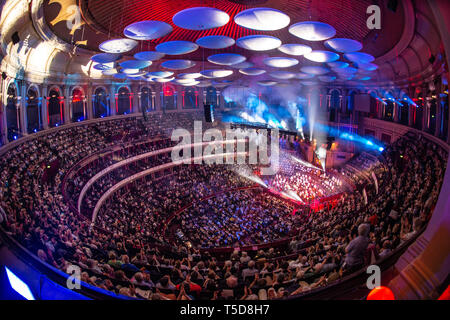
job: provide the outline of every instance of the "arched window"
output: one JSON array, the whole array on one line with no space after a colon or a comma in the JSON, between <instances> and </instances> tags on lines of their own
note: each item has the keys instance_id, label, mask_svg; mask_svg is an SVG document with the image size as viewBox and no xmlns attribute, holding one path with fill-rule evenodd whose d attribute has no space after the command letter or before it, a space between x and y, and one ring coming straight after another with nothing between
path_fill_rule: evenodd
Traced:
<instances>
[{"instance_id":1,"label":"arched window","mask_svg":"<svg viewBox=\"0 0 450 320\"><path fill-rule=\"evenodd\" d=\"M429 133L434 135L436 129L436 125L437 105L437 99L436 92L433 90L428 93L429 105L430 110L429 112L428 131Z\"/></svg>"},{"instance_id":2,"label":"arched window","mask_svg":"<svg viewBox=\"0 0 450 320\"><path fill-rule=\"evenodd\" d=\"M143 111L150 112L155 111L155 106L153 102L153 97L151 89L147 87L143 87L141 90L140 100L141 102L141 111Z\"/></svg>"},{"instance_id":3,"label":"arched window","mask_svg":"<svg viewBox=\"0 0 450 320\"><path fill-rule=\"evenodd\" d=\"M27 116L27 131L30 135L30 133L34 133L42 129L42 125L41 102L41 98L39 97L36 88L29 88L27 94L26 100L27 104L26 108Z\"/></svg>"},{"instance_id":4,"label":"arched window","mask_svg":"<svg viewBox=\"0 0 450 320\"><path fill-rule=\"evenodd\" d=\"M132 95L127 87L121 87L118 92L117 101L116 100L117 104L116 110L118 115L128 114L132 112Z\"/></svg>"},{"instance_id":5,"label":"arched window","mask_svg":"<svg viewBox=\"0 0 450 320\"><path fill-rule=\"evenodd\" d=\"M423 114L424 106L424 101L422 92L420 92L417 97L416 101L415 101L417 106L413 108L413 127L420 130L422 129Z\"/></svg>"},{"instance_id":6,"label":"arched window","mask_svg":"<svg viewBox=\"0 0 450 320\"><path fill-rule=\"evenodd\" d=\"M447 139L448 135L449 115L449 104L448 89L448 85L444 87L443 94L441 94L441 125L440 123L441 128L440 132L440 136L445 142Z\"/></svg>"},{"instance_id":7,"label":"arched window","mask_svg":"<svg viewBox=\"0 0 450 320\"><path fill-rule=\"evenodd\" d=\"M384 96L385 98L384 112L383 116L383 120L388 121L393 121L394 119L394 100L393 102L394 97L393 92L389 91L390 92L385 92Z\"/></svg>"},{"instance_id":8,"label":"arched window","mask_svg":"<svg viewBox=\"0 0 450 320\"><path fill-rule=\"evenodd\" d=\"M199 102L198 91L193 87L186 87L182 94L182 103L183 109L193 109L198 108L199 104Z\"/></svg>"},{"instance_id":9,"label":"arched window","mask_svg":"<svg viewBox=\"0 0 450 320\"><path fill-rule=\"evenodd\" d=\"M107 94L105 90L105 89L100 87L96 89L94 94L93 109L94 117L97 118L102 118L110 115L109 105L108 103Z\"/></svg>"},{"instance_id":10,"label":"arched window","mask_svg":"<svg viewBox=\"0 0 450 320\"><path fill-rule=\"evenodd\" d=\"M50 91L48 99L48 123L50 127L53 127L58 126L64 123L63 108L64 110L64 97L60 96L60 94L59 90L55 88Z\"/></svg>"},{"instance_id":11,"label":"arched window","mask_svg":"<svg viewBox=\"0 0 450 320\"><path fill-rule=\"evenodd\" d=\"M409 106L408 102L404 101L400 101L400 105L398 106L399 110L399 119L400 123L404 125L408 125L408 112Z\"/></svg>"},{"instance_id":12,"label":"arched window","mask_svg":"<svg viewBox=\"0 0 450 320\"><path fill-rule=\"evenodd\" d=\"M19 113L20 111L17 105L17 94L16 87L12 84L10 84L7 90L7 103L6 108L7 130L7 137L10 142L17 139L20 137L21 131Z\"/></svg>"},{"instance_id":13,"label":"arched window","mask_svg":"<svg viewBox=\"0 0 450 320\"><path fill-rule=\"evenodd\" d=\"M368 91L370 108L369 117L372 118L377 118L378 116L378 111L380 107L380 103L381 103L378 99L378 95L376 91Z\"/></svg>"},{"instance_id":14,"label":"arched window","mask_svg":"<svg viewBox=\"0 0 450 320\"><path fill-rule=\"evenodd\" d=\"M354 108L354 102L356 93L355 91L351 91L347 98L347 111L346 109L347 114L349 114L353 112Z\"/></svg>"},{"instance_id":15,"label":"arched window","mask_svg":"<svg viewBox=\"0 0 450 320\"><path fill-rule=\"evenodd\" d=\"M165 110L176 110L177 108L177 94L175 89L172 85L164 83L163 86L161 94L161 101L162 109Z\"/></svg>"},{"instance_id":16,"label":"arched window","mask_svg":"<svg viewBox=\"0 0 450 320\"><path fill-rule=\"evenodd\" d=\"M71 102L71 118L72 122L82 121L86 119L85 109L85 105L83 92L79 89L75 89L72 91Z\"/></svg>"},{"instance_id":17,"label":"arched window","mask_svg":"<svg viewBox=\"0 0 450 320\"><path fill-rule=\"evenodd\" d=\"M219 104L218 100L217 91L214 87L210 86L211 87L206 88L206 104L209 105L213 105L216 109Z\"/></svg>"},{"instance_id":18,"label":"arched window","mask_svg":"<svg viewBox=\"0 0 450 320\"><path fill-rule=\"evenodd\" d=\"M339 112L340 106L340 95L338 90L334 90L331 92L330 99L330 119L328 119L332 122L336 121L336 117L338 112Z\"/></svg>"},{"instance_id":19,"label":"arched window","mask_svg":"<svg viewBox=\"0 0 450 320\"><path fill-rule=\"evenodd\" d=\"M394 117L394 102L389 100L386 101L384 116L384 120L389 121L393 121Z\"/></svg>"}]
</instances>

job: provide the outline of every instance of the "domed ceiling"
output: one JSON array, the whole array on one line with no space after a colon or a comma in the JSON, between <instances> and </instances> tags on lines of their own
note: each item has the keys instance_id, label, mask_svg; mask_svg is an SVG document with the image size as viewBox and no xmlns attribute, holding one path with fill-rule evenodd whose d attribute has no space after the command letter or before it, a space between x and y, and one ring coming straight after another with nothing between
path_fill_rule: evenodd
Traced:
<instances>
[{"instance_id":1,"label":"domed ceiling","mask_svg":"<svg viewBox=\"0 0 450 320\"><path fill-rule=\"evenodd\" d=\"M318 67L322 70L327 70L323 82L341 84L353 81L379 83L383 82L414 81L424 77L424 70L431 74L436 68L430 68L429 58L439 53L440 38L436 39L435 29L429 16L429 8L419 1L399 1L395 10L387 9L387 0L378 1L381 11L381 29L370 30L367 26L367 8L373 4L372 0L193 0L186 1L159 0L41 0L43 4L43 13L46 23L57 37L67 43L90 51L94 55L103 52L110 52L120 56L118 60L106 63L97 62L95 69L102 70L106 78L123 73L134 80L153 80L148 73L173 70L175 81L180 73L197 73L203 70L229 70L227 80L246 81L251 78L260 81L299 81L301 68ZM294 75L289 80L271 76L278 75L278 70ZM262 72L244 72L249 68L254 68ZM135 61L158 56L141 63ZM125 69L127 65L144 67ZM276 61L281 63L268 64L263 61ZM124 64L128 59L135 62Z\"/></svg>"}]
</instances>

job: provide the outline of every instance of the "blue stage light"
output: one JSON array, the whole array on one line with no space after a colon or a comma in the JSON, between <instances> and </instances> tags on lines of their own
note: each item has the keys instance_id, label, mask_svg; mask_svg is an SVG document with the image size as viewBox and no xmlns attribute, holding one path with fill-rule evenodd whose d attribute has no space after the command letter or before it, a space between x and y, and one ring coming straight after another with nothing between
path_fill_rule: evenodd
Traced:
<instances>
[{"instance_id":1,"label":"blue stage light","mask_svg":"<svg viewBox=\"0 0 450 320\"><path fill-rule=\"evenodd\" d=\"M35 300L35 298L32 293L28 285L24 282L10 270L5 266L6 273L10 284L13 289L27 300Z\"/></svg>"}]
</instances>

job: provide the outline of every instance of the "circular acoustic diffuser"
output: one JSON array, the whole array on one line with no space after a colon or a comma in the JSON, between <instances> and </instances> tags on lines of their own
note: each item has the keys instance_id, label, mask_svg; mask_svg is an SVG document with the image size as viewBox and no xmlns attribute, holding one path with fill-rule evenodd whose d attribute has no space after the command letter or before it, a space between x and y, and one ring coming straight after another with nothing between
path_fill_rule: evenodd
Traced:
<instances>
[{"instance_id":1,"label":"circular acoustic diffuser","mask_svg":"<svg viewBox=\"0 0 450 320\"><path fill-rule=\"evenodd\" d=\"M277 49L284 53L290 55L300 56L303 55L310 53L312 50L312 48L306 45L300 44L283 44Z\"/></svg>"},{"instance_id":2,"label":"circular acoustic diffuser","mask_svg":"<svg viewBox=\"0 0 450 320\"><path fill-rule=\"evenodd\" d=\"M154 78L163 78L172 76L175 73L168 71L154 71L156 72L151 72L147 73L147 76Z\"/></svg>"},{"instance_id":3,"label":"circular acoustic diffuser","mask_svg":"<svg viewBox=\"0 0 450 320\"><path fill-rule=\"evenodd\" d=\"M174 77L169 77L171 78L156 78L152 80L155 81L159 83L164 83L169 82L175 79Z\"/></svg>"},{"instance_id":4,"label":"circular acoustic diffuser","mask_svg":"<svg viewBox=\"0 0 450 320\"><path fill-rule=\"evenodd\" d=\"M349 64L345 62L341 61L334 61L336 62L331 62L327 63L328 66L332 68L338 68L336 69L345 68L349 67Z\"/></svg>"},{"instance_id":5,"label":"circular acoustic diffuser","mask_svg":"<svg viewBox=\"0 0 450 320\"><path fill-rule=\"evenodd\" d=\"M246 59L246 57L238 54L228 53L220 53L222 54L217 54L209 56L207 60L212 63L222 65L232 65L244 62Z\"/></svg>"},{"instance_id":6,"label":"circular acoustic diffuser","mask_svg":"<svg viewBox=\"0 0 450 320\"><path fill-rule=\"evenodd\" d=\"M330 72L331 71L327 68L319 66L304 66L306 67L302 67L301 70L302 72L317 75L322 75Z\"/></svg>"},{"instance_id":7,"label":"circular acoustic diffuser","mask_svg":"<svg viewBox=\"0 0 450 320\"><path fill-rule=\"evenodd\" d=\"M234 18L235 23L241 26L249 29L265 31L272 31L281 29L286 27L290 22L289 16L282 12L272 8L258 7L244 10L237 14Z\"/></svg>"},{"instance_id":8,"label":"circular acoustic diffuser","mask_svg":"<svg viewBox=\"0 0 450 320\"><path fill-rule=\"evenodd\" d=\"M155 47L156 51L164 53L170 55L176 55L185 54L193 52L198 49L198 45L194 43L189 41L178 40L176 41L171 41L165 42L160 44Z\"/></svg>"},{"instance_id":9,"label":"circular acoustic diffuser","mask_svg":"<svg viewBox=\"0 0 450 320\"><path fill-rule=\"evenodd\" d=\"M226 36L217 35L213 35L211 36L207 36L197 39L196 42L199 46L204 48L211 49L223 49L231 46L235 44L235 40L233 38Z\"/></svg>"},{"instance_id":10,"label":"circular acoustic diffuser","mask_svg":"<svg viewBox=\"0 0 450 320\"><path fill-rule=\"evenodd\" d=\"M103 42L99 45L99 49L104 52L111 53L122 53L130 51L136 47L138 43L137 41L130 39L111 39L113 40L108 40L104 42Z\"/></svg>"},{"instance_id":11,"label":"circular acoustic diffuser","mask_svg":"<svg viewBox=\"0 0 450 320\"><path fill-rule=\"evenodd\" d=\"M269 75L274 78L282 80L286 80L291 79L295 77L295 73L284 71L272 71L274 72L270 72Z\"/></svg>"},{"instance_id":12,"label":"circular acoustic diffuser","mask_svg":"<svg viewBox=\"0 0 450 320\"><path fill-rule=\"evenodd\" d=\"M178 74L178 78L183 79L196 79L201 77L203 76L199 73L180 73L182 74Z\"/></svg>"},{"instance_id":13,"label":"circular acoustic diffuser","mask_svg":"<svg viewBox=\"0 0 450 320\"><path fill-rule=\"evenodd\" d=\"M250 68L254 67L254 64L248 61L247 61L233 65L231 65L229 66L233 68L240 69Z\"/></svg>"},{"instance_id":14,"label":"circular acoustic diffuser","mask_svg":"<svg viewBox=\"0 0 450 320\"><path fill-rule=\"evenodd\" d=\"M371 55L366 53L358 52L354 52L352 53L348 53L344 54L344 57L348 60L360 64L369 63L375 60L375 58Z\"/></svg>"},{"instance_id":15,"label":"circular acoustic diffuser","mask_svg":"<svg viewBox=\"0 0 450 320\"><path fill-rule=\"evenodd\" d=\"M131 78L138 78L143 76L147 74L146 73L145 71L139 71L141 72L130 74L128 74L128 77Z\"/></svg>"},{"instance_id":16,"label":"circular acoustic diffuser","mask_svg":"<svg viewBox=\"0 0 450 320\"><path fill-rule=\"evenodd\" d=\"M121 54L113 53L99 53L101 54L97 54L91 57L92 62L93 61L101 64L114 62L121 59L122 57L122 55Z\"/></svg>"},{"instance_id":17,"label":"circular acoustic diffuser","mask_svg":"<svg viewBox=\"0 0 450 320\"><path fill-rule=\"evenodd\" d=\"M142 52L136 53L134 56L135 59L145 61L153 61L158 60L165 56L165 54L160 52L152 51L144 51Z\"/></svg>"},{"instance_id":18,"label":"circular acoustic diffuser","mask_svg":"<svg viewBox=\"0 0 450 320\"><path fill-rule=\"evenodd\" d=\"M105 64L97 64L93 66L93 69L97 70L101 70L102 71L112 69L112 66Z\"/></svg>"},{"instance_id":19,"label":"circular acoustic diffuser","mask_svg":"<svg viewBox=\"0 0 450 320\"><path fill-rule=\"evenodd\" d=\"M129 69L140 69L145 68L151 65L152 63L151 61L135 60L128 60L119 63L122 68Z\"/></svg>"},{"instance_id":20,"label":"circular acoustic diffuser","mask_svg":"<svg viewBox=\"0 0 450 320\"><path fill-rule=\"evenodd\" d=\"M262 81L258 81L257 83L262 86L272 86L277 84L277 82L275 81L268 80L264 80Z\"/></svg>"},{"instance_id":21,"label":"circular acoustic diffuser","mask_svg":"<svg viewBox=\"0 0 450 320\"><path fill-rule=\"evenodd\" d=\"M336 80L336 77L334 76L320 76L318 77L320 81L325 82L332 82Z\"/></svg>"},{"instance_id":22,"label":"circular acoustic diffuser","mask_svg":"<svg viewBox=\"0 0 450 320\"><path fill-rule=\"evenodd\" d=\"M197 86L200 82L201 81L194 80L188 83L185 83L179 84L183 86L189 86L187 87L192 86Z\"/></svg>"},{"instance_id":23,"label":"circular acoustic diffuser","mask_svg":"<svg viewBox=\"0 0 450 320\"><path fill-rule=\"evenodd\" d=\"M345 53L355 52L361 50L363 46L360 42L352 39L340 38L334 38L328 40L324 42L324 45L328 48L338 52Z\"/></svg>"},{"instance_id":24,"label":"circular acoustic diffuser","mask_svg":"<svg viewBox=\"0 0 450 320\"><path fill-rule=\"evenodd\" d=\"M168 34L173 30L172 26L166 23L161 21L148 20L146 21L136 22L127 26L124 30L124 35L130 39L139 40L151 40L159 38L164 36Z\"/></svg>"},{"instance_id":25,"label":"circular acoustic diffuser","mask_svg":"<svg viewBox=\"0 0 450 320\"><path fill-rule=\"evenodd\" d=\"M295 75L295 78L304 80L314 78L315 75L310 73L306 73L300 72Z\"/></svg>"},{"instance_id":26,"label":"circular acoustic diffuser","mask_svg":"<svg viewBox=\"0 0 450 320\"><path fill-rule=\"evenodd\" d=\"M202 75L203 76L207 78L219 78L226 77L234 73L233 72L232 70L216 69L208 69L200 72Z\"/></svg>"},{"instance_id":27,"label":"circular acoustic diffuser","mask_svg":"<svg viewBox=\"0 0 450 320\"><path fill-rule=\"evenodd\" d=\"M330 25L325 23L314 21L305 21L294 24L289 27L289 32L295 36L305 40L312 41L321 41L326 40L335 36L336 30Z\"/></svg>"},{"instance_id":28,"label":"circular acoustic diffuser","mask_svg":"<svg viewBox=\"0 0 450 320\"><path fill-rule=\"evenodd\" d=\"M282 68L292 67L293 66L298 64L299 62L297 59L284 57L271 57L263 60L263 63L271 67Z\"/></svg>"},{"instance_id":29,"label":"circular acoustic diffuser","mask_svg":"<svg viewBox=\"0 0 450 320\"><path fill-rule=\"evenodd\" d=\"M353 74L357 72L359 70L357 69L352 67L348 67L346 68L333 68L333 71L339 74Z\"/></svg>"},{"instance_id":30,"label":"circular acoustic diffuser","mask_svg":"<svg viewBox=\"0 0 450 320\"><path fill-rule=\"evenodd\" d=\"M239 72L245 75L252 76L257 76L266 73L266 70L262 69L255 68L249 67L251 68L244 68L239 70Z\"/></svg>"},{"instance_id":31,"label":"circular acoustic diffuser","mask_svg":"<svg viewBox=\"0 0 450 320\"><path fill-rule=\"evenodd\" d=\"M105 75L113 75L118 73L119 72L115 69L113 68L111 69L110 69L102 71L102 74Z\"/></svg>"},{"instance_id":32,"label":"circular acoustic diffuser","mask_svg":"<svg viewBox=\"0 0 450 320\"><path fill-rule=\"evenodd\" d=\"M365 81L370 80L371 78L371 77L363 75L360 75L356 77L355 76L354 80Z\"/></svg>"},{"instance_id":33,"label":"circular acoustic diffuser","mask_svg":"<svg viewBox=\"0 0 450 320\"><path fill-rule=\"evenodd\" d=\"M338 75L340 80L352 80L354 78L354 74L340 74Z\"/></svg>"},{"instance_id":34,"label":"circular acoustic diffuser","mask_svg":"<svg viewBox=\"0 0 450 320\"><path fill-rule=\"evenodd\" d=\"M236 40L236 45L240 47L248 50L259 51L265 51L275 49L279 47L283 43L277 38L272 36L262 35L252 35L248 36L242 37Z\"/></svg>"},{"instance_id":35,"label":"circular acoustic diffuser","mask_svg":"<svg viewBox=\"0 0 450 320\"><path fill-rule=\"evenodd\" d=\"M378 69L378 65L371 63L363 63L361 64L357 64L358 68L361 70L370 71L374 71Z\"/></svg>"},{"instance_id":36,"label":"circular acoustic diffuser","mask_svg":"<svg viewBox=\"0 0 450 320\"><path fill-rule=\"evenodd\" d=\"M177 70L181 70L193 67L195 64L193 61L189 60L169 60L162 63L161 66L168 69Z\"/></svg>"},{"instance_id":37,"label":"circular acoustic diffuser","mask_svg":"<svg viewBox=\"0 0 450 320\"><path fill-rule=\"evenodd\" d=\"M191 30L204 30L216 28L221 27L228 23L230 19L229 15L225 12L215 8L209 7L194 7L192 8L185 9L179 12L174 15L172 20L174 24L181 28Z\"/></svg>"},{"instance_id":38,"label":"circular acoustic diffuser","mask_svg":"<svg viewBox=\"0 0 450 320\"><path fill-rule=\"evenodd\" d=\"M207 87L211 86L212 82L209 80L201 80L197 85L197 87Z\"/></svg>"},{"instance_id":39,"label":"circular acoustic diffuser","mask_svg":"<svg viewBox=\"0 0 450 320\"><path fill-rule=\"evenodd\" d=\"M311 61L323 63L324 62L331 62L335 61L339 59L339 55L335 53L330 51L315 50L303 56L305 57L305 58Z\"/></svg>"},{"instance_id":40,"label":"circular acoustic diffuser","mask_svg":"<svg viewBox=\"0 0 450 320\"><path fill-rule=\"evenodd\" d=\"M140 72L140 70L138 69L134 69L134 68L132 69L124 69L123 68L122 73L129 75L132 74L136 74Z\"/></svg>"},{"instance_id":41,"label":"circular acoustic diffuser","mask_svg":"<svg viewBox=\"0 0 450 320\"><path fill-rule=\"evenodd\" d=\"M127 78L127 74L121 73L116 73L115 75L114 73L114 78L119 79L125 79Z\"/></svg>"}]
</instances>

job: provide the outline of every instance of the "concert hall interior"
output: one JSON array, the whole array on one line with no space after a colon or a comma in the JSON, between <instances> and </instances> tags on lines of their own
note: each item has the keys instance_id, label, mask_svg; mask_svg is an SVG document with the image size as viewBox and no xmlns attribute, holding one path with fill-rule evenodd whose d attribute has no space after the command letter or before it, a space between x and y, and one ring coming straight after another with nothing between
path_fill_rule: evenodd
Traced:
<instances>
[{"instance_id":1,"label":"concert hall interior","mask_svg":"<svg viewBox=\"0 0 450 320\"><path fill-rule=\"evenodd\" d=\"M92 299L97 300L427 300L450 299L450 173L448 168L450 147L448 86L450 53L450 1L446 0L7 0L0 2L0 300Z\"/></svg>"}]
</instances>

